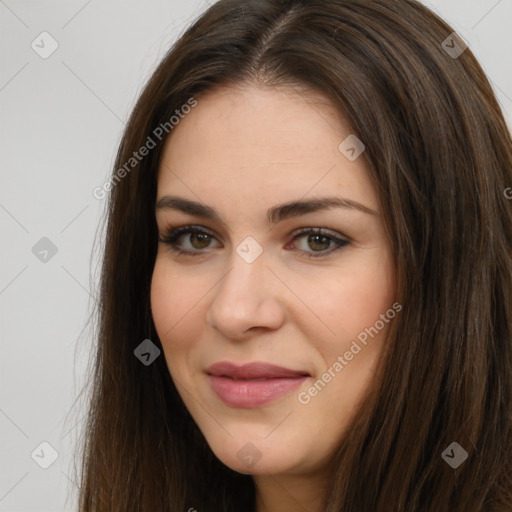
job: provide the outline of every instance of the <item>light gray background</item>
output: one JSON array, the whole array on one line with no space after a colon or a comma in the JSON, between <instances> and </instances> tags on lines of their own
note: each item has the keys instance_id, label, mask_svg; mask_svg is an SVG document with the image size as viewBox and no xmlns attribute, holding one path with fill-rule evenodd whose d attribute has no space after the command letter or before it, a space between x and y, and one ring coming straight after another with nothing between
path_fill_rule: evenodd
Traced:
<instances>
[{"instance_id":1,"label":"light gray background","mask_svg":"<svg viewBox=\"0 0 512 512\"><path fill-rule=\"evenodd\" d=\"M73 482L74 450L86 411L81 403L72 405L84 383L94 333L84 327L96 294L100 248L93 243L106 204L94 198L91 191L108 180L122 129L141 87L164 53L191 21L209 6L206 0L128 0L60 0L0 0L0 222L1 232L0 301L0 512L76 510L76 488ZM512 30L512 0L434 0L424 2L444 17L467 42L489 75L509 123L512 118ZM43 263L31 250L42 237L50 238L58 252ZM31 48L32 41L48 50L49 39L42 43L39 35L46 30L58 43L58 49L45 60ZM51 450L40 442L49 442L59 456L47 470L36 463L51 462Z\"/></svg>"}]
</instances>

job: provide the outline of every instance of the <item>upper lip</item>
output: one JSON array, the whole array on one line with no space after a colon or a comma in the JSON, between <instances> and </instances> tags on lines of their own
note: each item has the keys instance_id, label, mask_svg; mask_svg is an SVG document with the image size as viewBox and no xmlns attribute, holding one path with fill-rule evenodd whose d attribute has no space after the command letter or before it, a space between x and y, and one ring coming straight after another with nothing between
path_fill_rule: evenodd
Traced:
<instances>
[{"instance_id":1,"label":"upper lip","mask_svg":"<svg viewBox=\"0 0 512 512\"><path fill-rule=\"evenodd\" d=\"M254 362L238 365L227 361L223 361L214 364L206 369L206 373L213 376L221 376L239 379L277 378L295 378L303 376L309 376L308 372L299 370L295 370L267 363L263 362Z\"/></svg>"}]
</instances>

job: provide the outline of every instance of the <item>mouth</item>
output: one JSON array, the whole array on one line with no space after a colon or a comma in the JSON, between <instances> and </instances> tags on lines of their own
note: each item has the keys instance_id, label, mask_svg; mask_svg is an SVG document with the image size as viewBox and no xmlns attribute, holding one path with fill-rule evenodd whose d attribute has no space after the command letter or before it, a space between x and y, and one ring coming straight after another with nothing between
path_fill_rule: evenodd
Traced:
<instances>
[{"instance_id":1,"label":"mouth","mask_svg":"<svg viewBox=\"0 0 512 512\"><path fill-rule=\"evenodd\" d=\"M213 390L216 394L226 405L237 408L254 408L268 404L289 393L311 376L307 371L296 370L261 362L248 363L240 366L229 362L219 362L209 367L206 372Z\"/></svg>"}]
</instances>

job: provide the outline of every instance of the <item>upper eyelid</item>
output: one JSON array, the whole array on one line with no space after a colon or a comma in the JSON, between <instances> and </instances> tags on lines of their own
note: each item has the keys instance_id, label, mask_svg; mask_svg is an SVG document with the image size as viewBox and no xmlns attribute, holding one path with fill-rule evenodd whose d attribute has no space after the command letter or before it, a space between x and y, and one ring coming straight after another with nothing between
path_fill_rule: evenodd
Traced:
<instances>
[{"instance_id":1,"label":"upper eyelid","mask_svg":"<svg viewBox=\"0 0 512 512\"><path fill-rule=\"evenodd\" d=\"M298 255L310 261L316 260L321 261L337 253L345 247L352 245L352 239L329 228L315 226L313 227L305 227L299 228L289 235L293 244L297 240L312 234L317 234L325 236L330 239L330 243L334 243L334 247L320 251L309 251L298 248ZM158 241L167 245L169 249L181 255L192 257L208 256L209 250L214 249L209 247L195 250L187 249L183 249L181 244L177 243L177 239L184 235L191 234L195 232L204 233L212 237L218 242L217 236L207 228L203 226L193 225L180 225L178 226L168 226L164 235L159 234Z\"/></svg>"},{"instance_id":2,"label":"upper eyelid","mask_svg":"<svg viewBox=\"0 0 512 512\"><path fill-rule=\"evenodd\" d=\"M334 248L328 250L316 252L317 257L327 256L331 253L348 245L352 244L352 240L348 237L331 229L317 226L306 227L298 228L288 235L291 242L309 235L319 234L328 238L335 244ZM182 236L194 233L204 233L214 238L217 242L222 244L213 230L200 225L180 225L178 226L170 226L163 231L165 233L159 234L159 241L175 247L181 247L177 240ZM217 247L206 247L206 248L194 250L188 249L181 250L181 253L192 255L199 255L206 252L210 249L214 249ZM308 254L315 254L315 252L300 250L298 251Z\"/></svg>"},{"instance_id":3,"label":"upper eyelid","mask_svg":"<svg viewBox=\"0 0 512 512\"><path fill-rule=\"evenodd\" d=\"M180 235L196 232L203 232L218 239L216 232L212 229L201 225L191 224L186 224L184 225L165 227L161 230L158 230L161 236L165 236L176 233L177 231L181 231ZM293 237L297 235L305 235L309 232L317 233L332 237L333 238L340 238L350 242L350 237L347 236L332 229L318 226L303 226L305 227L295 229L288 236Z\"/></svg>"}]
</instances>

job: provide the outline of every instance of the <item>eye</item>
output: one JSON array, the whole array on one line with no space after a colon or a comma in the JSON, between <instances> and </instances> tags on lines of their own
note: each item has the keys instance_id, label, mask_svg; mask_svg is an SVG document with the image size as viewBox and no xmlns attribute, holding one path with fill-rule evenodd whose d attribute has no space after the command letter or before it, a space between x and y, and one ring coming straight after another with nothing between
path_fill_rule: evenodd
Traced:
<instances>
[{"instance_id":1,"label":"eye","mask_svg":"<svg viewBox=\"0 0 512 512\"><path fill-rule=\"evenodd\" d=\"M164 235L159 238L159 241L170 246L171 249L180 254L184 253L192 255L198 255L201 250L208 248L211 241L215 239L214 235L203 228L196 226L183 226L175 228L169 227ZM179 240L183 238L186 242L184 244Z\"/></svg>"},{"instance_id":2,"label":"eye","mask_svg":"<svg viewBox=\"0 0 512 512\"><path fill-rule=\"evenodd\" d=\"M293 242L303 239L303 243L297 244L304 256L308 258L321 257L336 251L349 244L348 240L342 238L323 228L306 228L293 235ZM312 252L311 252L307 249L312 249Z\"/></svg>"},{"instance_id":3,"label":"eye","mask_svg":"<svg viewBox=\"0 0 512 512\"><path fill-rule=\"evenodd\" d=\"M180 254L196 256L207 254L205 250L212 248L211 242L216 240L215 235L205 228L198 226L186 226L174 227L170 226L166 230L164 234L160 236L159 241L167 245L174 251ZM308 258L325 256L349 244L349 241L340 237L328 230L323 228L305 228L292 234L292 241L285 246L285 249L290 249L290 243L293 248L299 248L299 252L304 257ZM301 243L295 244L298 239Z\"/></svg>"}]
</instances>

